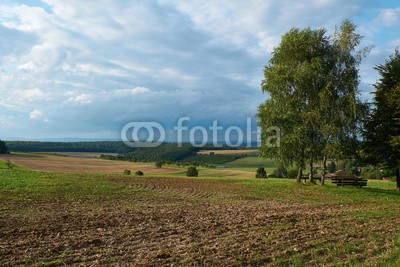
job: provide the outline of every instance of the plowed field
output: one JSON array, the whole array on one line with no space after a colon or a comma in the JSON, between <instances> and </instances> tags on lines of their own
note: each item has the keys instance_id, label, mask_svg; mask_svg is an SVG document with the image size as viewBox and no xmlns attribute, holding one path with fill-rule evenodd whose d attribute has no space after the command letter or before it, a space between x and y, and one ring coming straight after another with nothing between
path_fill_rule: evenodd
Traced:
<instances>
[{"instance_id":1,"label":"plowed field","mask_svg":"<svg viewBox=\"0 0 400 267\"><path fill-rule=\"evenodd\" d=\"M351 265L356 263L365 265L394 264L398 262L400 221L399 194L395 191L383 188L381 184L373 184L371 189L339 188L328 185L324 188L316 186L297 185L290 180L170 178L130 177L119 175L84 175L40 173L0 170L0 266L111 266L291 266Z\"/></svg>"}]
</instances>

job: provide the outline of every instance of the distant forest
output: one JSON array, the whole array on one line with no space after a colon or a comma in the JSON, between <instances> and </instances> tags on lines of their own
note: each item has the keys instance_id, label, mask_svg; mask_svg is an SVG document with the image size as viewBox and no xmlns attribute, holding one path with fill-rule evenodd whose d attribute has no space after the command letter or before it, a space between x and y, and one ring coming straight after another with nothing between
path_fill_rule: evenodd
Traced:
<instances>
[{"instance_id":1,"label":"distant forest","mask_svg":"<svg viewBox=\"0 0 400 267\"><path fill-rule=\"evenodd\" d=\"M86 142L49 142L27 141L6 141L6 144L9 150L15 152L90 152L121 153L121 154L129 152L131 149L126 146L123 142L117 141L108 141Z\"/></svg>"},{"instance_id":2,"label":"distant forest","mask_svg":"<svg viewBox=\"0 0 400 267\"><path fill-rule=\"evenodd\" d=\"M197 166L201 165L211 167L233 161L247 156L242 154L233 154L227 155L213 154L207 155L197 154L200 148L194 147L190 144L184 144L180 147L173 143L165 143L157 147L147 147L131 148L126 146L123 142L117 141L78 142L48 142L26 141L7 141L6 143L9 150L15 152L91 152L104 153L101 158L113 160L122 160L134 162L152 162L175 163L185 165L192 165ZM220 148L216 148L210 144L201 148L206 150L210 149L214 150L235 149L224 146ZM111 155L105 155L108 153L117 153L117 156Z\"/></svg>"}]
</instances>

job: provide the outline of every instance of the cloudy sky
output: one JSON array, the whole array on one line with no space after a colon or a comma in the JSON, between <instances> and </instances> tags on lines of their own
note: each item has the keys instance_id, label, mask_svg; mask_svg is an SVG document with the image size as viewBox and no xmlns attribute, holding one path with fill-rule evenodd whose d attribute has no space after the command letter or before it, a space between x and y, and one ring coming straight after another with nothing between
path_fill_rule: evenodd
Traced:
<instances>
[{"instance_id":1,"label":"cloudy sky","mask_svg":"<svg viewBox=\"0 0 400 267\"><path fill-rule=\"evenodd\" d=\"M33 140L74 138L81 139L118 139L123 126L128 122L141 121L156 121L171 130L181 116L190 116L190 124L208 126L215 120L225 127L232 125L244 126L248 117L254 118L258 105L267 97L260 92L263 66L267 63L273 48L279 44L281 35L293 27L326 27L330 33L345 18L349 18L359 25L359 32L365 36L363 45L375 46L361 67L361 87L363 100L370 98L371 85L378 78L372 67L381 62L400 44L400 1L350 0L249 0L245 1L209 0L180 1L176 0L99 0L95 1L69 0L0 0L0 139L28 139Z\"/></svg>"}]
</instances>

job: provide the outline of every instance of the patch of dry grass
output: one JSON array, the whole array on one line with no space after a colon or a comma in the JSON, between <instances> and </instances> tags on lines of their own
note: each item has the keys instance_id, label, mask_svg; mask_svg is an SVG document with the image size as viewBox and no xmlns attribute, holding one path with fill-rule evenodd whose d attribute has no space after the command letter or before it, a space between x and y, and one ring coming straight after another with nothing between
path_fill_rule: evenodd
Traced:
<instances>
[{"instance_id":1,"label":"patch of dry grass","mask_svg":"<svg viewBox=\"0 0 400 267\"><path fill-rule=\"evenodd\" d=\"M106 160L93 158L71 157L47 154L27 154L22 154L0 155L0 159L9 160L14 163L33 170L50 172L65 173L84 173L107 174L122 174L125 169L129 169L133 174L138 170L143 171L145 175L170 174L178 173L186 170L185 169L176 167L170 167L166 166L162 168L156 168L153 164L136 163L121 161Z\"/></svg>"}]
</instances>

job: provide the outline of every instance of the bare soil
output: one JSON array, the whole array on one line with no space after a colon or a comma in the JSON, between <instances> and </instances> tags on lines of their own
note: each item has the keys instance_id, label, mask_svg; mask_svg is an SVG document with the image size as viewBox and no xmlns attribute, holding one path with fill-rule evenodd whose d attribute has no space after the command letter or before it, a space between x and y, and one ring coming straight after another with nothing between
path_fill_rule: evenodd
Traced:
<instances>
[{"instance_id":1,"label":"bare soil","mask_svg":"<svg viewBox=\"0 0 400 267\"><path fill-rule=\"evenodd\" d=\"M76 199L67 199L60 197L50 200L39 200L26 196L25 200L0 204L0 266L24 266L28 265L45 266L215 266L293 266L297 257L310 266L357 262L363 262L378 257L393 245L393 237L398 229L400 217L395 214L382 220L374 217L364 220L348 216L348 212L362 212L369 208L361 205L341 205L297 204L253 197L241 185L215 180L144 178L126 178L116 177L111 179L115 184L124 184L124 190L132 190L132 194L107 195L95 198L83 197Z\"/></svg>"}]
</instances>

